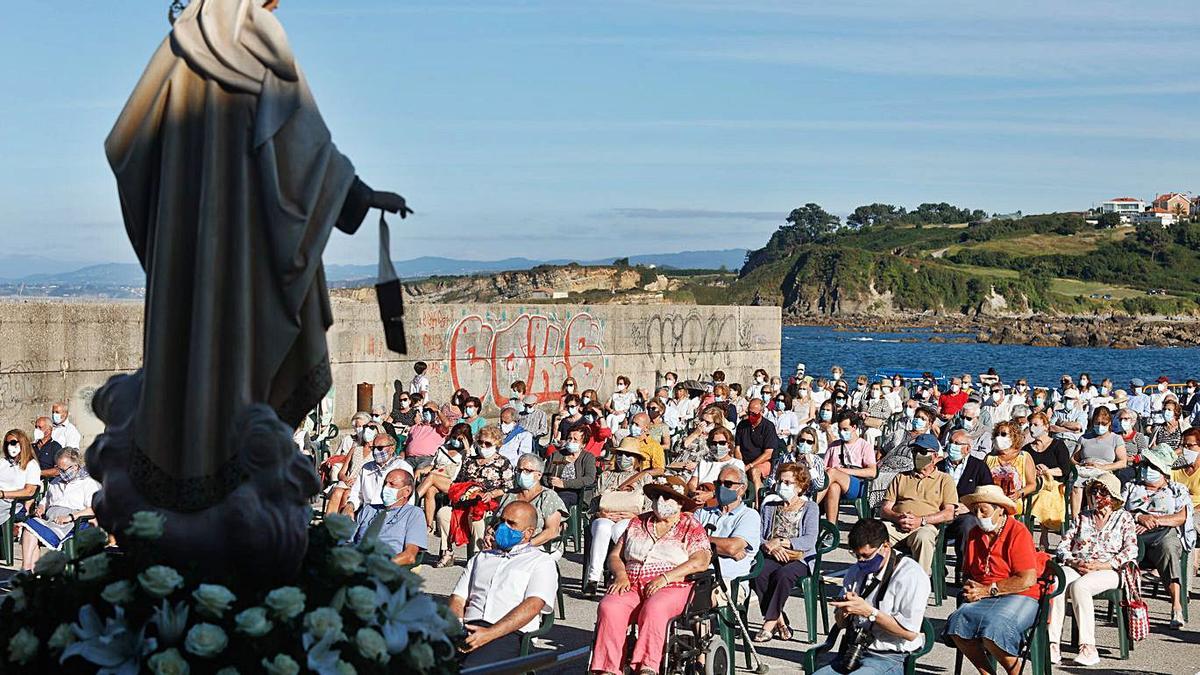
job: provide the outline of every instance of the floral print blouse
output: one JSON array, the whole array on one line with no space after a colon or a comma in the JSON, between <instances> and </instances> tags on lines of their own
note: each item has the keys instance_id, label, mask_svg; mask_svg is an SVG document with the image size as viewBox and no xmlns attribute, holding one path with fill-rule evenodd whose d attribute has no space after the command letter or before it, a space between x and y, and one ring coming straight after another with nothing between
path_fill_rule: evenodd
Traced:
<instances>
[{"instance_id":1,"label":"floral print blouse","mask_svg":"<svg viewBox=\"0 0 1200 675\"><path fill-rule=\"evenodd\" d=\"M1064 563L1082 562L1103 563L1111 563L1115 569L1136 560L1138 553L1136 526L1133 514L1122 509L1114 510L1102 528L1096 528L1095 511L1085 510L1075 520L1059 545L1057 550Z\"/></svg>"},{"instance_id":2,"label":"floral print blouse","mask_svg":"<svg viewBox=\"0 0 1200 675\"><path fill-rule=\"evenodd\" d=\"M490 463L485 464L472 457L468 458L464 463L457 477L457 482L476 482L482 486L483 491L488 492L496 490L507 490L513 486L515 478L515 471L510 461L505 457L498 455L493 457Z\"/></svg>"},{"instance_id":3,"label":"floral print blouse","mask_svg":"<svg viewBox=\"0 0 1200 675\"><path fill-rule=\"evenodd\" d=\"M700 522L691 514L683 513L676 524L662 537L655 537L655 521L652 514L647 513L631 520L624 536L623 557L628 577L634 590L640 592L642 587L661 575L686 562L692 553L702 550L708 550L710 545L708 536ZM669 586L686 586L691 582L674 582Z\"/></svg>"}]
</instances>

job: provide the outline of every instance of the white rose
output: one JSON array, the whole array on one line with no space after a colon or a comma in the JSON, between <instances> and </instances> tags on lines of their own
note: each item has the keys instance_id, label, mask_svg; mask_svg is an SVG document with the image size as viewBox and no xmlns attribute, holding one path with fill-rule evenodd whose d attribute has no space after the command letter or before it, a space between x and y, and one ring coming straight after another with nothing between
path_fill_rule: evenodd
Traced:
<instances>
[{"instance_id":1,"label":"white rose","mask_svg":"<svg viewBox=\"0 0 1200 675\"><path fill-rule=\"evenodd\" d=\"M303 613L306 599L305 594L298 588L289 586L279 588L272 591L267 595L264 604L271 609L275 616L284 620L289 620Z\"/></svg>"},{"instance_id":2,"label":"white rose","mask_svg":"<svg viewBox=\"0 0 1200 675\"><path fill-rule=\"evenodd\" d=\"M339 660L335 665L338 675L357 675L357 671L352 664Z\"/></svg>"},{"instance_id":3,"label":"white rose","mask_svg":"<svg viewBox=\"0 0 1200 675\"><path fill-rule=\"evenodd\" d=\"M377 612L376 594L373 590L363 586L355 586L346 590L345 597L346 604L349 608L358 618L364 622L370 622Z\"/></svg>"},{"instance_id":4,"label":"white rose","mask_svg":"<svg viewBox=\"0 0 1200 675\"><path fill-rule=\"evenodd\" d=\"M155 654L149 658L148 663L150 670L156 675L188 675L190 669L189 665L182 655L173 647L162 652Z\"/></svg>"},{"instance_id":5,"label":"white rose","mask_svg":"<svg viewBox=\"0 0 1200 675\"><path fill-rule=\"evenodd\" d=\"M268 620L265 608L259 607L254 607L243 611L235 616L235 620L236 630L251 637L260 637L270 632L274 625Z\"/></svg>"},{"instance_id":6,"label":"white rose","mask_svg":"<svg viewBox=\"0 0 1200 675\"><path fill-rule=\"evenodd\" d=\"M304 619L304 628L319 641L330 634L339 635L343 626L343 621L337 611L329 607L322 607L308 613Z\"/></svg>"},{"instance_id":7,"label":"white rose","mask_svg":"<svg viewBox=\"0 0 1200 675\"><path fill-rule=\"evenodd\" d=\"M330 566L335 573L343 575L349 575L353 574L361 569L363 563L364 557L360 552L353 548L349 547L337 547L330 551L329 556Z\"/></svg>"},{"instance_id":8,"label":"white rose","mask_svg":"<svg viewBox=\"0 0 1200 675\"><path fill-rule=\"evenodd\" d=\"M402 568L394 563L391 559L386 556L376 554L369 557L366 565L368 574L386 583L396 579L400 575Z\"/></svg>"},{"instance_id":9,"label":"white rose","mask_svg":"<svg viewBox=\"0 0 1200 675\"><path fill-rule=\"evenodd\" d=\"M74 537L74 543L75 551L77 555L86 555L102 548L108 543L108 534L102 529L98 527L87 527L80 530Z\"/></svg>"},{"instance_id":10,"label":"white rose","mask_svg":"<svg viewBox=\"0 0 1200 675\"><path fill-rule=\"evenodd\" d=\"M34 574L41 576L56 576L61 574L64 570L69 560L65 553L59 551L51 550L44 553L37 561L34 568Z\"/></svg>"},{"instance_id":11,"label":"white rose","mask_svg":"<svg viewBox=\"0 0 1200 675\"><path fill-rule=\"evenodd\" d=\"M324 525L332 537L337 541L344 541L349 539L354 533L356 529L356 523L350 518L341 514L329 514L324 519Z\"/></svg>"},{"instance_id":12,"label":"white rose","mask_svg":"<svg viewBox=\"0 0 1200 675\"><path fill-rule=\"evenodd\" d=\"M358 650L363 658L380 663L386 663L390 658L387 648L387 644L382 635L376 630L364 627L358 630L355 636L355 642Z\"/></svg>"},{"instance_id":13,"label":"white rose","mask_svg":"<svg viewBox=\"0 0 1200 675\"><path fill-rule=\"evenodd\" d=\"M131 518L124 532L129 536L145 540L153 540L162 537L166 517L157 512L145 511L137 511Z\"/></svg>"},{"instance_id":14,"label":"white rose","mask_svg":"<svg viewBox=\"0 0 1200 675\"><path fill-rule=\"evenodd\" d=\"M182 576L172 568L164 565L155 565L148 568L137 577L139 583L144 590L155 598L164 598L182 586L183 582Z\"/></svg>"},{"instance_id":15,"label":"white rose","mask_svg":"<svg viewBox=\"0 0 1200 675\"><path fill-rule=\"evenodd\" d=\"M36 636L26 628L21 628L10 640L8 644L8 659L13 662L23 665L29 663L33 659L37 652L39 647L39 642Z\"/></svg>"},{"instance_id":16,"label":"white rose","mask_svg":"<svg viewBox=\"0 0 1200 675\"><path fill-rule=\"evenodd\" d=\"M101 592L101 598L115 606L122 605L132 601L134 597L134 588L132 583L127 580L121 580L107 585Z\"/></svg>"},{"instance_id":17,"label":"white rose","mask_svg":"<svg viewBox=\"0 0 1200 675\"><path fill-rule=\"evenodd\" d=\"M199 612L214 618L220 618L236 600L236 596L224 586L213 584L200 584L198 588L193 592L192 596L195 601Z\"/></svg>"},{"instance_id":18,"label":"white rose","mask_svg":"<svg viewBox=\"0 0 1200 675\"><path fill-rule=\"evenodd\" d=\"M300 667L290 656L283 654L277 654L273 660L269 661L265 658L260 661L262 665L269 675L298 675Z\"/></svg>"},{"instance_id":19,"label":"white rose","mask_svg":"<svg viewBox=\"0 0 1200 675\"><path fill-rule=\"evenodd\" d=\"M77 641L73 630L70 624L64 623L58 626L53 633L48 641L48 647L54 651L61 651Z\"/></svg>"},{"instance_id":20,"label":"white rose","mask_svg":"<svg viewBox=\"0 0 1200 675\"><path fill-rule=\"evenodd\" d=\"M200 623L190 629L185 640L185 647L188 652L203 658L210 658L222 652L228 644L228 639L225 631L218 626L207 623Z\"/></svg>"},{"instance_id":21,"label":"white rose","mask_svg":"<svg viewBox=\"0 0 1200 675\"><path fill-rule=\"evenodd\" d=\"M110 560L108 554L101 553L92 556L81 561L78 566L78 579L81 581L98 581L108 576Z\"/></svg>"}]
</instances>

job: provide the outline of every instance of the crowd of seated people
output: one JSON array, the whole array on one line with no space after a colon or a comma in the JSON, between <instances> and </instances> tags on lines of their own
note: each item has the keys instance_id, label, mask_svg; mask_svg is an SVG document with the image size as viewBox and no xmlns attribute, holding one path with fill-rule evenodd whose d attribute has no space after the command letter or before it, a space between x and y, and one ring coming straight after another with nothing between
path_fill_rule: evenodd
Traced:
<instances>
[{"instance_id":1,"label":"crowd of seated people","mask_svg":"<svg viewBox=\"0 0 1200 675\"><path fill-rule=\"evenodd\" d=\"M434 397L423 363L414 379L385 406L358 413L324 460L326 511L355 518L354 540L375 538L389 546L397 565L418 565L429 551L432 567L453 567L459 547L467 547L467 566L451 597L451 608L470 630L462 651L475 664L516 654L522 640L554 609L568 524L582 535L583 596L599 602L590 670L598 673L659 672L668 623L686 609L693 574L711 569L756 598L763 620L747 640L788 643L794 630L785 610L800 580L815 574L822 522L852 529L841 545L855 558L833 600L838 627L870 626L866 672L903 672L904 657L922 647L922 623L939 545L948 547L962 581L956 607L940 637L982 672L1019 669L1021 648L1041 606L1048 562L1054 558L1065 573L1067 590L1046 607L1052 659L1058 661L1066 599L1070 600L1079 630L1078 665L1097 664L1092 595L1117 586L1122 568L1136 566L1160 580L1171 602L1169 628L1183 627L1184 553L1195 547L1195 506L1200 503L1200 395L1132 380L1127 392L1086 376L1062 378L1060 388L1031 387L1025 378L1006 383L995 375L847 380L840 368L821 378L800 368L787 379L758 370L744 387L719 370L701 382L669 373L651 384L618 375L604 391L567 378L557 391L536 391L524 381L512 381L503 397L458 389L444 402ZM0 522L18 512L23 566L30 570L45 547L57 548L88 515L97 483L87 476L78 448L61 448L47 467L42 455L68 433L65 407L35 421L32 438L16 428L5 435L5 459L0 464Z\"/></svg>"}]
</instances>

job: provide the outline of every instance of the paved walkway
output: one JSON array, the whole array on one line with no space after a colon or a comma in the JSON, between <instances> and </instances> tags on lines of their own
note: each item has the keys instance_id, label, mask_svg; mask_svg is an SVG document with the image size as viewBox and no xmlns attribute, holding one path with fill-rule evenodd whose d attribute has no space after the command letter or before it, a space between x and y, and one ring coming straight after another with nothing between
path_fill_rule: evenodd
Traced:
<instances>
[{"instance_id":1,"label":"paved walkway","mask_svg":"<svg viewBox=\"0 0 1200 675\"><path fill-rule=\"evenodd\" d=\"M1078 673L1150 673L1166 675L1191 675L1200 672L1200 585L1192 579L1192 621L1183 631L1172 631L1167 628L1170 606L1162 592L1149 599L1151 632L1146 640L1136 644L1127 661L1119 661L1118 636L1115 626L1103 620L1104 603L1098 603L1097 640L1102 659L1101 664L1089 668L1072 666L1069 645L1072 619L1069 612L1064 627L1063 664L1054 668L1055 672ZM569 552L569 548L560 568L566 592L566 620L557 620L549 638L550 643L565 650L590 645L596 617L596 601L584 600L580 594L581 556ZM772 673L801 673L797 655L810 646L800 641L804 622L801 600L794 598L788 605L796 637L787 643L776 640L761 646L759 652ZM426 590L440 597L447 595L462 572L464 563L460 560L457 567L441 569L424 566L418 571L426 581ZM922 660L919 671L927 673L954 673L955 651L951 647L939 644ZM827 558L826 574L844 569L853 560L843 546ZM940 628L944 620L954 609L954 600L949 597L941 607L929 605L927 615ZM750 630L756 632L762 620L756 603L752 601L750 611ZM844 513L841 525L843 543L851 522L850 517ZM744 658L739 651L736 663L740 672L746 672ZM560 672L582 673L585 667L580 666ZM964 663L964 673L975 673L968 663ZM818 629L818 643L825 639L824 633ZM1028 665L1025 674L1033 672Z\"/></svg>"}]
</instances>

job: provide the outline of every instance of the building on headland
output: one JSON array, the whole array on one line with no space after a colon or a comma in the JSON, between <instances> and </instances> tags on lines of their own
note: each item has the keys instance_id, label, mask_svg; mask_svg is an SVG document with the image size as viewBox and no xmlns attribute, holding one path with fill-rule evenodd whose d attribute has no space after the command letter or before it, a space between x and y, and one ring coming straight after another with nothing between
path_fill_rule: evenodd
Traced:
<instances>
[{"instance_id":1,"label":"building on headland","mask_svg":"<svg viewBox=\"0 0 1200 675\"><path fill-rule=\"evenodd\" d=\"M1157 223L1165 228L1179 222L1180 218L1175 212L1160 208L1152 207L1146 211L1129 216L1130 221L1134 224L1148 223L1153 224Z\"/></svg>"},{"instance_id":2,"label":"building on headland","mask_svg":"<svg viewBox=\"0 0 1200 675\"><path fill-rule=\"evenodd\" d=\"M1117 197L1101 203L1100 208L1100 213L1115 213L1119 215L1122 223L1127 223L1132 221L1132 216L1139 214L1145 211L1148 205L1142 200L1130 197Z\"/></svg>"},{"instance_id":3,"label":"building on headland","mask_svg":"<svg viewBox=\"0 0 1200 675\"><path fill-rule=\"evenodd\" d=\"M1189 215L1192 207L1192 202L1190 197L1187 193L1172 192L1159 194L1151 204L1152 209L1159 210L1163 212L1172 214L1178 217Z\"/></svg>"}]
</instances>

